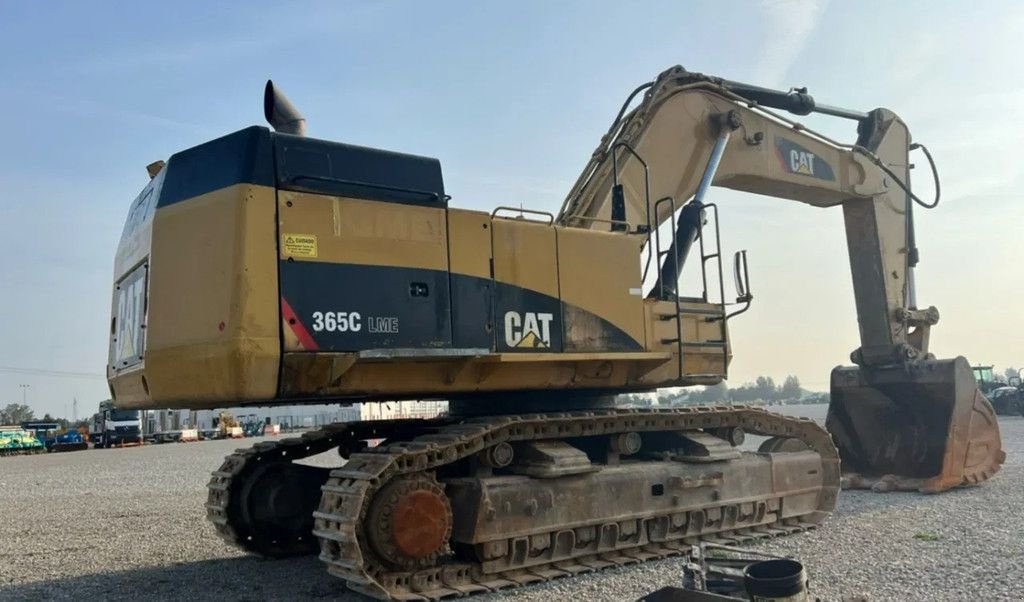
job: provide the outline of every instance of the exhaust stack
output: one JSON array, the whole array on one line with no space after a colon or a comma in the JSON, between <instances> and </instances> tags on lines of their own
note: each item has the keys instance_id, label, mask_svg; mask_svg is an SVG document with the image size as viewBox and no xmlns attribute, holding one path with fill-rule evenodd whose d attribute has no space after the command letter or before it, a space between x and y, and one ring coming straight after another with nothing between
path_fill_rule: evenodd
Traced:
<instances>
[{"instance_id":1,"label":"exhaust stack","mask_svg":"<svg viewBox=\"0 0 1024 602\"><path fill-rule=\"evenodd\" d=\"M305 136L305 119L286 96L274 86L272 80L268 80L265 87L264 96L264 110L265 118L276 132L291 134L301 136Z\"/></svg>"}]
</instances>

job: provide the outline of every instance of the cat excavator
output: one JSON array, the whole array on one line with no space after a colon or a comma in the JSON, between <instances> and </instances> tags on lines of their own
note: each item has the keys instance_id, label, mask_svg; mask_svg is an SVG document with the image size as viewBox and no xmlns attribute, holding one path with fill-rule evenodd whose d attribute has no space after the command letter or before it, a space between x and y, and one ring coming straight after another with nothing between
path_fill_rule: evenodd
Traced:
<instances>
[{"instance_id":1,"label":"cat excavator","mask_svg":"<svg viewBox=\"0 0 1024 602\"><path fill-rule=\"evenodd\" d=\"M270 81L264 92L264 113L274 130L252 126L149 165L150 181L132 204L116 256L108 378L117 407L205 409L245 405L375 402L399 399L448 399L449 413L439 418L341 423L235 452L210 477L206 510L219 536L244 550L272 558L314 553L352 589L380 599L424 600L489 591L683 553L698 541L733 543L803 531L819 525L833 509L841 486L938 491L982 482L994 474L1004 459L996 420L964 358L936 360L927 349L938 311L917 305L913 276L917 259L911 210L924 203L910 189L910 134L901 119L884 108L865 113L819 104L804 90L772 91L673 67L632 92L557 213L503 206L489 213L450 207L438 160L306 137L304 118ZM861 342L849 366L834 369L827 426L746 406L618 409L616 394L719 383L729 375L731 322L752 303L745 251L732 256L736 302L725 295L717 206L707 196L714 185L843 210ZM836 142L789 119L781 111L803 116L815 112L857 122L855 143ZM295 461L333 451L346 461L332 470ZM702 293L684 297L680 280L684 265L694 266ZM747 434L765 438L755 452L743 446Z\"/></svg>"}]
</instances>

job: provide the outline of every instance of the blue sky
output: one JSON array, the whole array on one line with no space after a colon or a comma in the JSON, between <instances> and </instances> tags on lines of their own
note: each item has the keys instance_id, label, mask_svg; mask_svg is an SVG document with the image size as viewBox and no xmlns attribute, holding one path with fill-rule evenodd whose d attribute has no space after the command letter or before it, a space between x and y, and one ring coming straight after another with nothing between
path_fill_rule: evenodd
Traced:
<instances>
[{"instance_id":1,"label":"blue sky","mask_svg":"<svg viewBox=\"0 0 1024 602\"><path fill-rule=\"evenodd\" d=\"M484 209L512 204L555 211L627 93L671 64L776 88L805 84L820 101L865 110L882 105L897 111L935 155L942 173L944 199L938 210L919 217L919 300L939 307L944 317L932 334L935 352L1003 366L1023 364L1019 236L1024 220L1020 191L1024 174L1016 149L1024 131L1024 89L1017 60L1024 8L1012 3L985 2L985 10L957 10L930 2L514 2L136 3L24 2L0 0L0 115L5 116L0 156L0 312L0 366L102 374L105 363L112 258L128 204L147 180L144 165L188 146L261 121L261 85L271 76L306 115L309 135L440 157L454 206ZM780 378L792 372L812 387L825 389L830 367L845 362L858 341L840 213L722 190L713 197L722 204L725 249L749 248L755 307L733 326L733 386L764 373ZM82 415L107 395L103 378L65 378L0 370L0 404L21 399L19 384L29 384L28 399L37 412L67 413L75 396ZM854 134L850 122L811 121L832 136L850 141ZM917 172L922 197L931 193L925 172Z\"/></svg>"}]
</instances>

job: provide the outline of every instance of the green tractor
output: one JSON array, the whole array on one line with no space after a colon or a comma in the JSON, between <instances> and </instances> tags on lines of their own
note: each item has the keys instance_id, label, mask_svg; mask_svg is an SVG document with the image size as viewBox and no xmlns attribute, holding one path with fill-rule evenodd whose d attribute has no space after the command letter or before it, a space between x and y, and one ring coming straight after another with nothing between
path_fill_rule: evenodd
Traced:
<instances>
[{"instance_id":1,"label":"green tractor","mask_svg":"<svg viewBox=\"0 0 1024 602\"><path fill-rule=\"evenodd\" d=\"M1015 378L1008 382L993 372L993 366L975 366L972 367L979 389L989 401L998 415L1017 415L1024 414L1024 389L1021 388L1019 375Z\"/></svg>"},{"instance_id":2,"label":"green tractor","mask_svg":"<svg viewBox=\"0 0 1024 602\"><path fill-rule=\"evenodd\" d=\"M986 396L996 388L1006 386L1006 383L994 373L992 365L987 366L973 366L972 369L979 388Z\"/></svg>"},{"instance_id":3,"label":"green tractor","mask_svg":"<svg viewBox=\"0 0 1024 602\"><path fill-rule=\"evenodd\" d=\"M44 444L31 433L19 426L11 427L0 427L0 456L19 455L41 453L46 451Z\"/></svg>"}]
</instances>

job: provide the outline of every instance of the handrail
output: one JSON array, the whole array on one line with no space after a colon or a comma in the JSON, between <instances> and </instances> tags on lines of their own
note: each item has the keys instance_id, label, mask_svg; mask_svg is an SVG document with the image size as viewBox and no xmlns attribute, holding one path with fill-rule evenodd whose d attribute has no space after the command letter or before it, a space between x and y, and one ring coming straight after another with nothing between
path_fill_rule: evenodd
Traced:
<instances>
[{"instance_id":1,"label":"handrail","mask_svg":"<svg viewBox=\"0 0 1024 602\"><path fill-rule=\"evenodd\" d=\"M678 377L682 380L684 369L682 327L681 315L682 307L677 285L673 298L675 306L675 318L677 335L676 342L678 349ZM654 229L655 247L655 253L659 260L664 254L670 254L673 262L673 269L678 279L679 275L679 261L678 254L671 248L662 253L660 242L660 227ZM670 195L656 201L654 205L655 216L659 214L659 209L662 203L668 202L671 209L670 218L674 237L676 213L675 201ZM664 283L659 276L658 283L658 299L664 299Z\"/></svg>"},{"instance_id":2,"label":"handrail","mask_svg":"<svg viewBox=\"0 0 1024 602\"><path fill-rule=\"evenodd\" d=\"M296 175L287 175L282 179L286 183L293 183L297 184L302 180L308 180L318 182L323 182L381 190L411 194L421 195L439 201L447 202L451 197L448 195L442 195L436 192L400 187L389 185L325 176L294 174Z\"/></svg>"},{"instance_id":3,"label":"handrail","mask_svg":"<svg viewBox=\"0 0 1024 602\"><path fill-rule=\"evenodd\" d=\"M651 260L654 255L650 245L652 224L651 219L650 187L649 174L649 167L647 163L643 158L628 142L623 140L613 144L611 148L613 191L618 184L618 155L617 151L620 147L626 149L631 155L635 157L642 166L644 170L644 199L646 215L647 239L648 252L641 278L641 284L645 281L650 268Z\"/></svg>"},{"instance_id":4,"label":"handrail","mask_svg":"<svg viewBox=\"0 0 1024 602\"><path fill-rule=\"evenodd\" d=\"M718 207L715 203L704 204L704 209L711 208L713 213L715 236L715 253L706 255L704 251L703 236L703 223L701 227L699 237L701 242L700 246L702 258L701 269L705 287L704 294L705 301L708 302L708 297L706 271L706 262L710 259L715 259L718 271L719 295L719 304L722 317L726 316L726 305L724 289L724 281L720 235ZM728 347L726 343L727 337L727 320L720 317L709 317L704 319L709 322L720 321L721 339L723 343L723 374L727 379L728 373Z\"/></svg>"},{"instance_id":5,"label":"handrail","mask_svg":"<svg viewBox=\"0 0 1024 602\"><path fill-rule=\"evenodd\" d=\"M555 216L552 213L545 211L520 208L505 206L498 206L491 212L491 218L500 217L496 215L501 210L519 213L521 217L523 214L540 215L548 218L548 225L554 225ZM502 216L506 219L514 219L507 216ZM538 220L530 220L533 221L540 221Z\"/></svg>"},{"instance_id":6,"label":"handrail","mask_svg":"<svg viewBox=\"0 0 1024 602\"><path fill-rule=\"evenodd\" d=\"M623 220L619 220L602 218L586 216L581 216L576 219L602 223L615 224L622 224L627 226L627 230L621 232L624 234L629 234L628 228L631 224L630 222Z\"/></svg>"}]
</instances>

